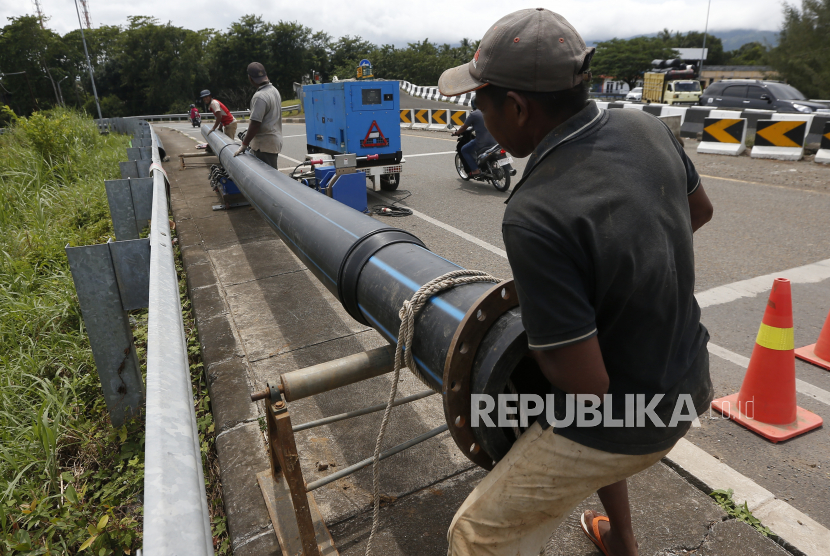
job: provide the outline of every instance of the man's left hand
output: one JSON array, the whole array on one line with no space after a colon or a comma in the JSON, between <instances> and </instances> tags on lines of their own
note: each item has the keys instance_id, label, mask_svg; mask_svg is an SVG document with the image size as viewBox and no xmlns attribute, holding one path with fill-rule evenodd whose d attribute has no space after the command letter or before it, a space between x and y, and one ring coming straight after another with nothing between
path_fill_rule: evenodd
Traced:
<instances>
[{"instance_id":1,"label":"man's left hand","mask_svg":"<svg viewBox=\"0 0 830 556\"><path fill-rule=\"evenodd\" d=\"M244 153L248 148L248 146L243 144L239 148L234 155L234 157L239 156L239 155Z\"/></svg>"}]
</instances>

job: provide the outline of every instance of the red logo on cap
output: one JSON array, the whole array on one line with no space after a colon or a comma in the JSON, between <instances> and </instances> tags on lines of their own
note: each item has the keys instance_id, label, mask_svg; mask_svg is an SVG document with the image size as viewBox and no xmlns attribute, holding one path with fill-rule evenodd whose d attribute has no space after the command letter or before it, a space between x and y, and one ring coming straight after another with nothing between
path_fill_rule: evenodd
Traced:
<instances>
[{"instance_id":1,"label":"red logo on cap","mask_svg":"<svg viewBox=\"0 0 830 556\"><path fill-rule=\"evenodd\" d=\"M477 62L479 58L480 52L480 47L474 54L473 64L477 69Z\"/></svg>"}]
</instances>

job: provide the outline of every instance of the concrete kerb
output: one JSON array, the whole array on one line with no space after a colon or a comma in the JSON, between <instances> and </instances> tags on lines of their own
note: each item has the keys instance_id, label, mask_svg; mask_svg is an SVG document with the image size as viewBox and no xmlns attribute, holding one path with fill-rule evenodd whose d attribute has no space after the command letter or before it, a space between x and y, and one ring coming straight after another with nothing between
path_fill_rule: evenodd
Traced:
<instances>
[{"instance_id":1,"label":"concrete kerb","mask_svg":"<svg viewBox=\"0 0 830 556\"><path fill-rule=\"evenodd\" d=\"M830 545L830 530L783 501L778 499L770 492L685 439L681 439L663 460L676 470L693 484L708 494L715 490L732 488L735 505L746 504L755 517L774 532L784 547L791 551L808 556L823 556Z\"/></svg>"}]
</instances>

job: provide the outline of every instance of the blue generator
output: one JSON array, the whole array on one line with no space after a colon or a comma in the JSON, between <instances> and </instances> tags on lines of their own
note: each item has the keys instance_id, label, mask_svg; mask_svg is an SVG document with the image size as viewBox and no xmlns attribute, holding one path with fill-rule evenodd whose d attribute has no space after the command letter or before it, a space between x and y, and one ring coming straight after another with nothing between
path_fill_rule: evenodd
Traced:
<instances>
[{"instance_id":1,"label":"blue generator","mask_svg":"<svg viewBox=\"0 0 830 556\"><path fill-rule=\"evenodd\" d=\"M357 165L375 185L375 177L380 177L381 190L396 190L400 179L402 157L400 127L400 112L399 81L358 81L344 81L303 86L302 98L306 121L307 148L309 154L322 153L331 155L354 154L357 159Z\"/></svg>"}]
</instances>

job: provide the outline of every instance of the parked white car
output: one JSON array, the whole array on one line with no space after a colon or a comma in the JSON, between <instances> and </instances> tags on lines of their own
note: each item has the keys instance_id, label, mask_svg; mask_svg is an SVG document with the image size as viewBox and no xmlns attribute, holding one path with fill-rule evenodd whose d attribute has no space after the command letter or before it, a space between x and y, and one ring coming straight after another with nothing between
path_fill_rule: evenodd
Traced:
<instances>
[{"instance_id":1,"label":"parked white car","mask_svg":"<svg viewBox=\"0 0 830 556\"><path fill-rule=\"evenodd\" d=\"M629 91L624 100L637 101L642 101L643 87L635 87Z\"/></svg>"}]
</instances>

